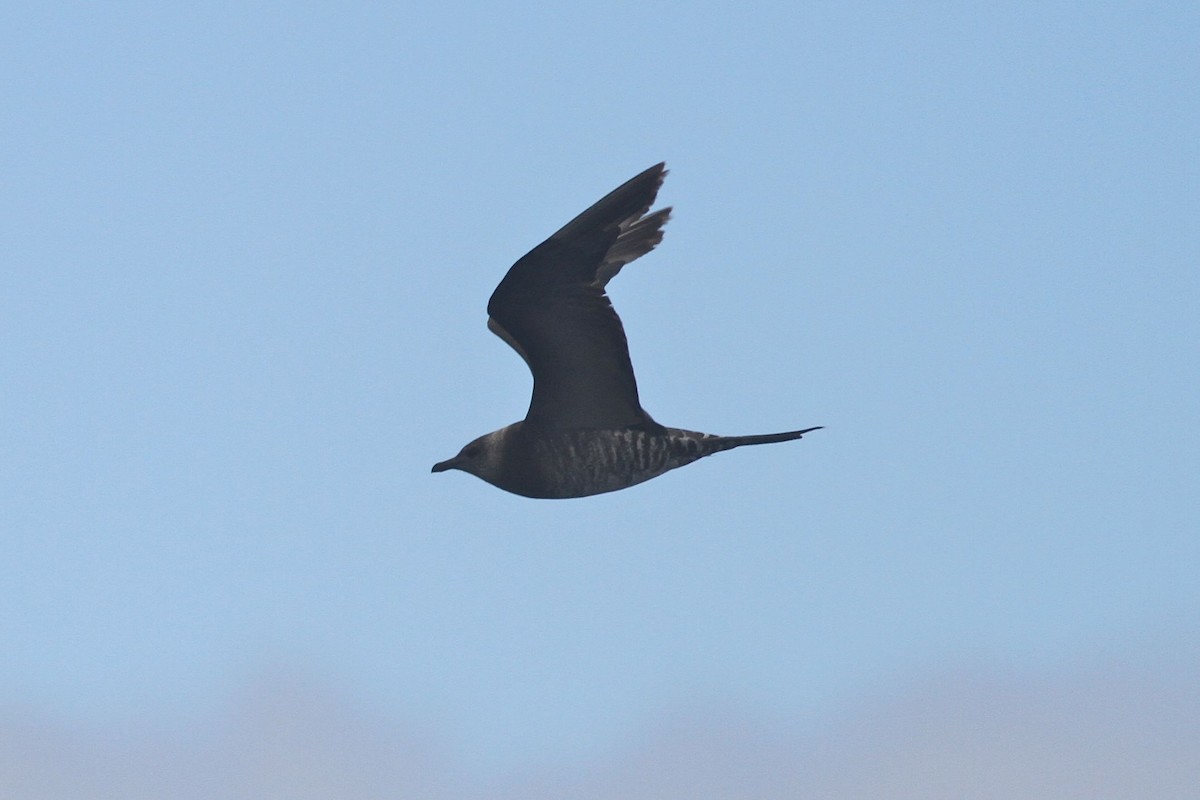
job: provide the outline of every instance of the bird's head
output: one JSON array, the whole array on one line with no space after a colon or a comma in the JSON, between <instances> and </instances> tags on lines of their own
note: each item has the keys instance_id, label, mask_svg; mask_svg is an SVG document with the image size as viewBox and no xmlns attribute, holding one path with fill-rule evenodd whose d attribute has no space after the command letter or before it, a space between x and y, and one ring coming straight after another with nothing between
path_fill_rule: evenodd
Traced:
<instances>
[{"instance_id":1,"label":"bird's head","mask_svg":"<svg viewBox=\"0 0 1200 800\"><path fill-rule=\"evenodd\" d=\"M469 473L486 481L495 484L499 478L502 466L502 459L504 440L510 428L504 428L479 437L463 447L457 455L450 459L435 464L432 468L433 473L456 469Z\"/></svg>"}]
</instances>

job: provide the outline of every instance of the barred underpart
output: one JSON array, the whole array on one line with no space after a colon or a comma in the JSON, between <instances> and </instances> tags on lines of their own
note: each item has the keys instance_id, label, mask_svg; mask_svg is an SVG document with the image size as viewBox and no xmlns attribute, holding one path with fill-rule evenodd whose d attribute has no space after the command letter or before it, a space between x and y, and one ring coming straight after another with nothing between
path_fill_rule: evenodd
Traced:
<instances>
[{"instance_id":1,"label":"barred underpart","mask_svg":"<svg viewBox=\"0 0 1200 800\"><path fill-rule=\"evenodd\" d=\"M532 459L539 465L540 479L539 495L547 497L576 497L613 491L640 483L732 445L722 446L721 437L678 429L670 429L657 433L636 429L617 430L579 430L535 438Z\"/></svg>"}]
</instances>

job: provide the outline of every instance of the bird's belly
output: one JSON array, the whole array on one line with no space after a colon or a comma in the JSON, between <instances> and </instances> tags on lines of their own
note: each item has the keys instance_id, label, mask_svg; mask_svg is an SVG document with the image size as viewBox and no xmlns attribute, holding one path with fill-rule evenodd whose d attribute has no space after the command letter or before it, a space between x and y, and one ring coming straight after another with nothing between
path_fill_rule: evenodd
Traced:
<instances>
[{"instance_id":1,"label":"bird's belly","mask_svg":"<svg viewBox=\"0 0 1200 800\"><path fill-rule=\"evenodd\" d=\"M551 498L581 497L619 490L649 480L703 455L697 448L694 454L681 448L664 433L653 433L635 429L617 430L575 430L540 435L530 440L529 463L537 477L533 483L519 492L528 496Z\"/></svg>"}]
</instances>

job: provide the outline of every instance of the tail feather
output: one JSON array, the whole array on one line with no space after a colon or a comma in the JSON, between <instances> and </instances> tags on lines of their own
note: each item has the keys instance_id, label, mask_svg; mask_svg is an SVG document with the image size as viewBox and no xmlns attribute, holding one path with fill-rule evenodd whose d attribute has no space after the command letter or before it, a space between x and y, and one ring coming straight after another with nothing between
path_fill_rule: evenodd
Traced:
<instances>
[{"instance_id":1,"label":"tail feather","mask_svg":"<svg viewBox=\"0 0 1200 800\"><path fill-rule=\"evenodd\" d=\"M709 444L714 446L712 452L718 452L746 445L753 445L775 443L799 439L805 434L822 428L824 426L815 426L808 429L770 434L735 436L715 436L709 440Z\"/></svg>"}]
</instances>

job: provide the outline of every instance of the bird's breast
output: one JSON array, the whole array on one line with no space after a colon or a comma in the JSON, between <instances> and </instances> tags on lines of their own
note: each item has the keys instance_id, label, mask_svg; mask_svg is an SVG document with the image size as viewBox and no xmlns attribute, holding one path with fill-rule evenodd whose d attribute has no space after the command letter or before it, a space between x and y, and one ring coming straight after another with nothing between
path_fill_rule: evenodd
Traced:
<instances>
[{"instance_id":1,"label":"bird's breast","mask_svg":"<svg viewBox=\"0 0 1200 800\"><path fill-rule=\"evenodd\" d=\"M700 438L678 436L676 431L639 429L540 431L524 429L520 444L514 443L511 462L505 471L511 485L502 487L527 496L551 498L579 497L619 490L650 479L707 454Z\"/></svg>"}]
</instances>

